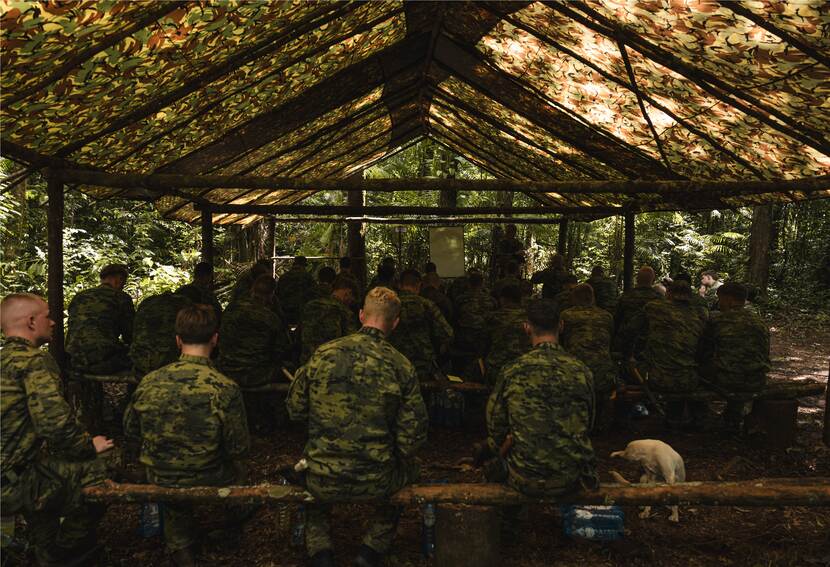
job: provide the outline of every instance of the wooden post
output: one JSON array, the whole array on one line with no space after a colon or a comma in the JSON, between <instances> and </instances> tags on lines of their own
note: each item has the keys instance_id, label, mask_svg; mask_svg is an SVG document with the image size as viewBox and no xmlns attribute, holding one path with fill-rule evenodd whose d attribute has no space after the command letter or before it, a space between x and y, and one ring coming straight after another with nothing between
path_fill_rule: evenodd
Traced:
<instances>
[{"instance_id":1,"label":"wooden post","mask_svg":"<svg viewBox=\"0 0 830 567\"><path fill-rule=\"evenodd\" d=\"M64 203L63 180L58 171L50 170L47 175L47 183L48 202L47 219L48 241L47 245L48 279L48 302L51 319L55 322L52 339L50 343L50 351L61 369L65 369L64 334L64 300L63 279L64 275L63 252Z\"/></svg>"},{"instance_id":2,"label":"wooden post","mask_svg":"<svg viewBox=\"0 0 830 567\"><path fill-rule=\"evenodd\" d=\"M365 237L363 233L364 225L360 222L349 222L347 225L347 243L348 255L351 259L352 265L352 271L357 277L362 287L365 288L367 282ZM364 207L365 192L347 192L347 202L350 207Z\"/></svg>"},{"instance_id":3,"label":"wooden post","mask_svg":"<svg viewBox=\"0 0 830 567\"><path fill-rule=\"evenodd\" d=\"M213 224L212 220L213 216L212 210L208 208L204 208L201 213L201 225L202 247L202 261L213 265L214 255L213 230Z\"/></svg>"},{"instance_id":4,"label":"wooden post","mask_svg":"<svg viewBox=\"0 0 830 567\"><path fill-rule=\"evenodd\" d=\"M824 425L823 440L826 446L830 447L830 363L828 366L828 380L826 384L825 395Z\"/></svg>"},{"instance_id":5,"label":"wooden post","mask_svg":"<svg viewBox=\"0 0 830 567\"><path fill-rule=\"evenodd\" d=\"M624 248L623 281L623 290L626 291L631 288L633 281L633 276L634 266L633 268L635 237L635 221L636 215L632 212L627 212L624 216Z\"/></svg>"},{"instance_id":6,"label":"wooden post","mask_svg":"<svg viewBox=\"0 0 830 567\"><path fill-rule=\"evenodd\" d=\"M567 248L567 244L569 223L567 218L562 218L559 222L559 230L557 246L557 253L563 256L566 256Z\"/></svg>"}]
</instances>

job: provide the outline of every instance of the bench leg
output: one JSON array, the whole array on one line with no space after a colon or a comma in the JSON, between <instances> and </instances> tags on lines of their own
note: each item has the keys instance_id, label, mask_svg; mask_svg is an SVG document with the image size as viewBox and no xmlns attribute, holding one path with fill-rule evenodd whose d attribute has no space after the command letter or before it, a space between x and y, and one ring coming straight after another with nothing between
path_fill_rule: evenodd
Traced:
<instances>
[{"instance_id":1,"label":"bench leg","mask_svg":"<svg viewBox=\"0 0 830 567\"><path fill-rule=\"evenodd\" d=\"M442 504L437 507L436 526L435 567L495 567L499 565L500 523L498 509L493 507L456 504Z\"/></svg>"}]
</instances>

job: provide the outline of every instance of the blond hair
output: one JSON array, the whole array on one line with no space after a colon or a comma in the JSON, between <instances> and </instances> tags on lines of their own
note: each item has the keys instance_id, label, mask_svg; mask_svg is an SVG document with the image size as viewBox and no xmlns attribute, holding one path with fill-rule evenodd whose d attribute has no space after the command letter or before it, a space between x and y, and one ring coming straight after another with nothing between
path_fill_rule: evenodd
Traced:
<instances>
[{"instance_id":1,"label":"blond hair","mask_svg":"<svg viewBox=\"0 0 830 567\"><path fill-rule=\"evenodd\" d=\"M364 314L368 317L377 317L391 324L399 315L401 307L401 303L397 294L391 289L384 287L375 287L367 293L364 303L363 310Z\"/></svg>"}]
</instances>

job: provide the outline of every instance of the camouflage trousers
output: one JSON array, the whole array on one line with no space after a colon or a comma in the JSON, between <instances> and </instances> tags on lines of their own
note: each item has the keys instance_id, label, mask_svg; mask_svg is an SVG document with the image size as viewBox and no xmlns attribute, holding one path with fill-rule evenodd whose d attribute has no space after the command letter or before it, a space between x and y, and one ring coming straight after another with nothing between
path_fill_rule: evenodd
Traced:
<instances>
[{"instance_id":1,"label":"camouflage trousers","mask_svg":"<svg viewBox=\"0 0 830 567\"><path fill-rule=\"evenodd\" d=\"M373 496L378 498L378 503L374 505L369 527L365 533L362 543L382 555L387 554L392 546L400 517L401 509L384 501L390 495L417 479L418 475L417 467L413 466L406 470L398 470L387 487L373 486L346 486L338 480L315 476L310 474L306 478L306 487L318 502L306 506L306 548L308 556L312 557L319 552L332 548L330 520L333 500L346 500L350 497Z\"/></svg>"},{"instance_id":2,"label":"camouflage trousers","mask_svg":"<svg viewBox=\"0 0 830 567\"><path fill-rule=\"evenodd\" d=\"M92 548L97 542L96 528L106 509L104 505L83 502L81 488L102 483L106 478L106 465L102 459L92 459L85 461L68 461L45 455L16 474L12 472L5 473L2 482L2 495L0 501L4 515L22 514L26 521L28 535L39 565L63 565Z\"/></svg>"},{"instance_id":3,"label":"camouflage trousers","mask_svg":"<svg viewBox=\"0 0 830 567\"><path fill-rule=\"evenodd\" d=\"M197 545L200 529L194 518L194 505L189 503L164 503L161 507L164 540L169 551L173 552ZM247 473L240 467L236 469L229 465L214 471L192 473L188 474L180 472L174 473L147 470L148 481L161 486L176 487L201 486L225 486L246 483ZM242 527L238 525L251 514L251 506L226 506L224 512L226 524Z\"/></svg>"}]
</instances>

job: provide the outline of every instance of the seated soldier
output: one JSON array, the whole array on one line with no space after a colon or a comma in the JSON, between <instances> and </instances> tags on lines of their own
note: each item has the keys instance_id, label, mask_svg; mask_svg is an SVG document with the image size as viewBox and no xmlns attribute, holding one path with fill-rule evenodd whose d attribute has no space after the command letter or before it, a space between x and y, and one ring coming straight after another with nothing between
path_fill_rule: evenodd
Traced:
<instances>
[{"instance_id":1,"label":"seated soldier","mask_svg":"<svg viewBox=\"0 0 830 567\"><path fill-rule=\"evenodd\" d=\"M362 303L362 282L354 271L351 257L341 257L339 260L339 271L337 275L347 278L352 281L355 292L355 298L360 303Z\"/></svg>"},{"instance_id":2,"label":"seated soldier","mask_svg":"<svg viewBox=\"0 0 830 567\"><path fill-rule=\"evenodd\" d=\"M479 360L483 361L487 350L488 324L488 318L496 308L493 297L484 289L484 282L482 274L477 271L470 271L467 276L467 290L458 296L453 308L454 315L455 343L459 356L455 362L457 371L468 380L483 381Z\"/></svg>"},{"instance_id":3,"label":"seated soldier","mask_svg":"<svg viewBox=\"0 0 830 567\"><path fill-rule=\"evenodd\" d=\"M501 289L508 285L520 286L522 281L519 272L519 265L515 262L508 262L505 267L505 272L503 277L496 281L493 287L493 297L497 299L499 298Z\"/></svg>"},{"instance_id":4,"label":"seated soldier","mask_svg":"<svg viewBox=\"0 0 830 567\"><path fill-rule=\"evenodd\" d=\"M440 278L436 272L429 272L424 275L420 295L435 303L441 311L447 321L452 321L452 304L448 296L442 290L443 286Z\"/></svg>"},{"instance_id":5,"label":"seated soldier","mask_svg":"<svg viewBox=\"0 0 830 567\"><path fill-rule=\"evenodd\" d=\"M213 280L214 270L213 265L207 262L200 262L195 265L193 281L180 287L175 293L187 297L192 303L210 305L214 308L217 316L217 320L221 320L222 308L213 291Z\"/></svg>"},{"instance_id":6,"label":"seated soldier","mask_svg":"<svg viewBox=\"0 0 830 567\"><path fill-rule=\"evenodd\" d=\"M291 268L278 279L277 293L281 307L289 325L298 324L302 308L305 304L316 296L316 287L313 276L306 270L308 262L305 256L296 256Z\"/></svg>"},{"instance_id":7,"label":"seated soldier","mask_svg":"<svg viewBox=\"0 0 830 567\"><path fill-rule=\"evenodd\" d=\"M287 405L291 418L308 425L308 438L303 455L308 464L306 479L307 489L315 498L315 502L307 506L306 547L312 567L334 567L330 529L331 501L341 501L350 497L370 497L382 502L390 495L417 478L417 465L414 460L415 452L427 439L427 416L414 368L410 362L384 339L397 325L401 305L395 293L387 288L376 287L367 294L360 318L363 327L356 333L332 341L318 348L308 363L299 369L288 394ZM354 564L363 567L379 566L391 547L401 510L384 502L375 506L372 523L363 541Z\"/></svg>"},{"instance_id":8,"label":"seated soldier","mask_svg":"<svg viewBox=\"0 0 830 567\"><path fill-rule=\"evenodd\" d=\"M561 292L564 280L567 275L565 264L564 257L559 254L554 254L550 259L548 267L533 274L531 280L531 284L543 284L542 293L542 297L551 299Z\"/></svg>"},{"instance_id":9,"label":"seated soldier","mask_svg":"<svg viewBox=\"0 0 830 567\"><path fill-rule=\"evenodd\" d=\"M597 430L603 431L607 426L610 415L611 394L615 387L617 374L616 366L611 357L611 339L613 331L613 317L607 311L596 306L592 287L588 284L580 284L571 290L571 299L574 306L564 310L561 314L562 325L561 342L566 351L586 364L592 372L596 403L595 421Z\"/></svg>"},{"instance_id":10,"label":"seated soldier","mask_svg":"<svg viewBox=\"0 0 830 567\"><path fill-rule=\"evenodd\" d=\"M403 272L401 276L399 301L400 305L400 321L393 332L390 328L389 342L412 363L419 379L428 381L434 378L438 357L448 348L453 336L453 330L436 305L427 299L419 295L421 286L421 276L417 270L409 269Z\"/></svg>"},{"instance_id":11,"label":"seated soldier","mask_svg":"<svg viewBox=\"0 0 830 567\"><path fill-rule=\"evenodd\" d=\"M379 264L377 270L377 274L374 276L369 285L369 289L376 287L387 287L391 289L395 289L398 287L398 283L396 263L395 259L391 257L384 257Z\"/></svg>"},{"instance_id":12,"label":"seated soldier","mask_svg":"<svg viewBox=\"0 0 830 567\"><path fill-rule=\"evenodd\" d=\"M594 266L592 270L591 275L587 282L592 288L594 292L596 306L605 310L612 314L615 312L617 303L618 295L617 283L611 278L605 276L604 268L601 266Z\"/></svg>"},{"instance_id":13,"label":"seated soldier","mask_svg":"<svg viewBox=\"0 0 830 567\"><path fill-rule=\"evenodd\" d=\"M221 486L246 483L247 475L244 459L248 454L250 443L244 406L239 385L216 370L210 360L210 355L218 340L217 323L213 309L203 305L192 305L178 312L176 323L176 339L182 353L179 360L145 376L136 391L124 417L124 430L127 435L141 439L140 461L146 468L148 482L166 487ZM197 529L191 504L166 502L161 509L164 539L176 565L189 567L196 565Z\"/></svg>"},{"instance_id":14,"label":"seated soldier","mask_svg":"<svg viewBox=\"0 0 830 567\"><path fill-rule=\"evenodd\" d=\"M692 293L690 303L699 313L704 319L708 319L710 315L710 307L709 302L698 294ZM680 272L682 273L675 274L672 281L686 281L691 288L692 282L692 277L686 272Z\"/></svg>"},{"instance_id":15,"label":"seated soldier","mask_svg":"<svg viewBox=\"0 0 830 567\"><path fill-rule=\"evenodd\" d=\"M291 343L287 325L271 307L276 284L271 276L263 275L258 278L251 289L249 297L233 301L225 312L219 331L220 340L217 366L222 373L232 379L242 388L251 388L282 380L282 367L290 357ZM274 396L263 392L245 392L244 397L250 428L265 433L272 431L276 425L274 406Z\"/></svg>"},{"instance_id":16,"label":"seated soldier","mask_svg":"<svg viewBox=\"0 0 830 567\"><path fill-rule=\"evenodd\" d=\"M518 266L523 264L525 260L525 247L520 240L516 237L517 229L515 224L508 224L505 228L505 233L503 238L498 241L496 255L496 264L500 272L508 274L507 268L512 262Z\"/></svg>"},{"instance_id":17,"label":"seated soldier","mask_svg":"<svg viewBox=\"0 0 830 567\"><path fill-rule=\"evenodd\" d=\"M566 352L558 343L559 322L550 300L536 299L528 305L525 327L533 346L531 350L504 367L487 404L488 450L497 457L484 469L488 481L504 482L523 493L535 497L560 495L585 487L595 487L597 483L596 458L588 435L592 420L594 394L591 385L591 373L587 366Z\"/></svg>"},{"instance_id":18,"label":"seated soldier","mask_svg":"<svg viewBox=\"0 0 830 567\"><path fill-rule=\"evenodd\" d=\"M617 352L630 351L636 359L640 358L642 347L641 337L631 333L629 328L633 320L640 314L647 303L664 297L654 288L655 272L650 266L642 266L637 273L635 287L623 293L619 298L614 318L614 341L613 350Z\"/></svg>"},{"instance_id":19,"label":"seated soldier","mask_svg":"<svg viewBox=\"0 0 830 567\"><path fill-rule=\"evenodd\" d=\"M269 275L273 276L273 262L269 259L261 259L254 263L251 267L243 272L239 277L232 291L230 301L232 302L237 299L247 297L254 282L262 275Z\"/></svg>"},{"instance_id":20,"label":"seated soldier","mask_svg":"<svg viewBox=\"0 0 830 567\"><path fill-rule=\"evenodd\" d=\"M358 330L357 320L351 308L355 301L355 291L353 279L339 275L334 278L331 292L328 296L311 300L304 306L301 317L300 330L302 349L300 364L306 363L319 346L337 338L345 336Z\"/></svg>"},{"instance_id":21,"label":"seated soldier","mask_svg":"<svg viewBox=\"0 0 830 567\"><path fill-rule=\"evenodd\" d=\"M70 303L68 309L66 348L70 366L75 376L82 379L86 374L109 375L131 370L132 365L129 355L129 346L132 340L134 309L132 299L123 291L127 278L127 266L112 263L100 271L100 286L79 292ZM84 380L79 384L82 420L89 429L96 433L103 426L104 412L104 391L102 382Z\"/></svg>"},{"instance_id":22,"label":"seated soldier","mask_svg":"<svg viewBox=\"0 0 830 567\"><path fill-rule=\"evenodd\" d=\"M179 310L191 304L191 300L186 296L180 293L164 292L144 299L139 305L134 319L133 340L130 347L130 355L136 375L139 379L148 373L176 361L179 357L179 349L176 342L175 321Z\"/></svg>"},{"instance_id":23,"label":"seated soldier","mask_svg":"<svg viewBox=\"0 0 830 567\"><path fill-rule=\"evenodd\" d=\"M770 347L769 329L757 314L744 308L747 296L747 287L735 282L726 282L717 289L719 309L708 322L702 343L702 374L726 392L754 392L762 390L766 383L766 375L770 367L769 351ZM739 432L745 409L743 402L729 400L724 415L727 427Z\"/></svg>"},{"instance_id":24,"label":"seated soldier","mask_svg":"<svg viewBox=\"0 0 830 567\"><path fill-rule=\"evenodd\" d=\"M571 296L571 292L578 283L578 279L573 274L567 274L562 281L562 289L553 299L553 304L555 311L555 315L559 318L562 312L574 305Z\"/></svg>"},{"instance_id":25,"label":"seated soldier","mask_svg":"<svg viewBox=\"0 0 830 567\"><path fill-rule=\"evenodd\" d=\"M681 280L672 283L664 300L648 302L630 330L645 337L643 368L646 374L648 383L652 390L673 393L693 392L698 387L698 368L697 355L706 322L698 310L691 306L692 291L688 284ZM669 428L686 427L701 429L708 405L704 402L673 401L666 404L666 421ZM690 416L683 416L688 405Z\"/></svg>"},{"instance_id":26,"label":"seated soldier","mask_svg":"<svg viewBox=\"0 0 830 567\"><path fill-rule=\"evenodd\" d=\"M522 307L520 288L516 285L508 285L501 288L498 299L500 308L488 316L488 349L485 361L485 380L488 386L493 387L504 365L511 362L521 355L529 351L532 345L524 329L524 323L526 319L526 310Z\"/></svg>"},{"instance_id":27,"label":"seated soldier","mask_svg":"<svg viewBox=\"0 0 830 567\"><path fill-rule=\"evenodd\" d=\"M93 564L98 551L96 529L104 511L104 506L82 502L81 488L102 483L106 475L104 463L95 456L112 448L114 442L102 436L91 437L76 420L62 394L60 371L53 357L40 347L51 340L53 325L46 302L36 295L19 293L6 296L0 304L0 326L5 337L0 353L0 386L2 393L0 416L2 423L0 450L0 507L4 516L22 515L26 522L27 532L39 566L80 566Z\"/></svg>"},{"instance_id":28,"label":"seated soldier","mask_svg":"<svg viewBox=\"0 0 830 567\"><path fill-rule=\"evenodd\" d=\"M332 284L337 276L336 270L328 266L323 266L318 271L317 278L316 297L321 298L330 296L332 291Z\"/></svg>"},{"instance_id":29,"label":"seated soldier","mask_svg":"<svg viewBox=\"0 0 830 567\"><path fill-rule=\"evenodd\" d=\"M708 270L701 273L701 284L698 290L698 295L705 300L707 307L710 311L719 309L717 305L718 301L717 290L724 283L720 280L718 272L712 270Z\"/></svg>"}]
</instances>

